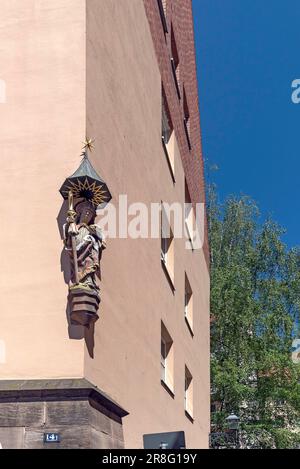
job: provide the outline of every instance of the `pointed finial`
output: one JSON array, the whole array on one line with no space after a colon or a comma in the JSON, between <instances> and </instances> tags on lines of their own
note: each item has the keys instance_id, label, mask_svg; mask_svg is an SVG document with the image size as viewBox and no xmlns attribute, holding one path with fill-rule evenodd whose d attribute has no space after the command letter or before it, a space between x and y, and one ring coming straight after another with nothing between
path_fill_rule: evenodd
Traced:
<instances>
[{"instance_id":1,"label":"pointed finial","mask_svg":"<svg viewBox=\"0 0 300 469\"><path fill-rule=\"evenodd\" d=\"M95 139L91 139L87 137L85 138L84 147L81 149L85 151L84 152L87 150L92 151L94 149L94 145Z\"/></svg>"}]
</instances>

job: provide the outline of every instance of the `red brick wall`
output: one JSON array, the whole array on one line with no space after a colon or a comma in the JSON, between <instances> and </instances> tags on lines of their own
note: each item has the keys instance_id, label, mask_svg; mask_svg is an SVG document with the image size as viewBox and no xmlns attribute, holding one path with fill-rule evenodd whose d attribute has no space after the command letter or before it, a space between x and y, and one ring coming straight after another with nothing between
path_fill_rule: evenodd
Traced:
<instances>
[{"instance_id":1,"label":"red brick wall","mask_svg":"<svg viewBox=\"0 0 300 469\"><path fill-rule=\"evenodd\" d=\"M163 83L174 128L180 151L192 203L205 202L205 187L201 140L200 121L198 102L196 67L192 7L192 0L163 0L166 4L166 19L169 33L165 34L163 28L158 6L157 0L144 0L146 14L148 19ZM181 99L178 98L172 72L170 59L171 55L171 24L174 33L180 64L180 89ZM185 91L190 117L190 131L191 151L188 145L183 122L184 115L183 104L183 85ZM209 267L209 252L206 221L205 222L205 236L204 251L207 263Z\"/></svg>"}]
</instances>

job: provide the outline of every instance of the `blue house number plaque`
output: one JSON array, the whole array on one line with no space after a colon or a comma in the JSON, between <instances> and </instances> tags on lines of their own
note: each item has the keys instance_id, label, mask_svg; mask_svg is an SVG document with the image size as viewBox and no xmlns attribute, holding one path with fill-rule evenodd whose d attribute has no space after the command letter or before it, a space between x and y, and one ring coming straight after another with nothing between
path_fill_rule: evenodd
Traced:
<instances>
[{"instance_id":1,"label":"blue house number plaque","mask_svg":"<svg viewBox=\"0 0 300 469\"><path fill-rule=\"evenodd\" d=\"M44 443L56 443L60 442L60 434L58 433L44 433Z\"/></svg>"}]
</instances>

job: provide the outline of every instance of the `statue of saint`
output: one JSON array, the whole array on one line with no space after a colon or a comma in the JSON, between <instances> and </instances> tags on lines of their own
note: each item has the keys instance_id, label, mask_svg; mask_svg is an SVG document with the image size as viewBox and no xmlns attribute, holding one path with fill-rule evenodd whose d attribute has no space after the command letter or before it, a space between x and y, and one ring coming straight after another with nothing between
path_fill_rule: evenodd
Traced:
<instances>
[{"instance_id":1,"label":"statue of saint","mask_svg":"<svg viewBox=\"0 0 300 469\"><path fill-rule=\"evenodd\" d=\"M102 251L106 247L102 232L98 225L94 224L96 212L92 204L88 201L78 202L75 208L77 215L76 224L77 234L69 234L69 223L65 223L64 230L65 248L70 254L73 269L72 276L72 283L69 288L71 288L77 284L75 277L74 261L72 249L72 236L75 239L77 255L78 275L78 282L82 288L83 287L94 290L99 290L96 279L96 275L101 280L100 267L100 263Z\"/></svg>"},{"instance_id":2,"label":"statue of saint","mask_svg":"<svg viewBox=\"0 0 300 469\"><path fill-rule=\"evenodd\" d=\"M100 262L103 249L105 249L106 245L101 229L95 222L96 212L91 202L87 200L78 199L71 217L64 226L64 242L66 251L70 254L71 264L71 280L69 286L70 297L73 302L73 311L71 307L71 318L82 324L86 322L86 317L95 314L94 320L98 319L97 311L100 300L99 289L97 279L101 280ZM84 316L83 323L79 316Z\"/></svg>"},{"instance_id":3,"label":"statue of saint","mask_svg":"<svg viewBox=\"0 0 300 469\"><path fill-rule=\"evenodd\" d=\"M88 154L93 148L93 139L86 138L82 154L83 158L78 169L66 179L59 190L64 200L68 200L69 204L66 223L63 228L64 248L69 253L71 268L71 278L69 284L68 307L68 317L72 324L78 324L89 328L98 318L98 311L100 300L99 280L101 280L100 267L100 262L103 250L106 246L102 231L95 222L96 214L96 207L100 209L105 207L112 197L106 183L98 174L89 161Z\"/></svg>"}]
</instances>

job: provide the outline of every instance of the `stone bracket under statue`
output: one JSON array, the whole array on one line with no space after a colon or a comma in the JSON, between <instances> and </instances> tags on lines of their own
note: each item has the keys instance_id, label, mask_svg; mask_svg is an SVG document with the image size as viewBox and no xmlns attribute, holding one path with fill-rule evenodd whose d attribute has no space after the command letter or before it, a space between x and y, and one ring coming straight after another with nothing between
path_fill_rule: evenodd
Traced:
<instances>
[{"instance_id":1,"label":"stone bracket under statue","mask_svg":"<svg viewBox=\"0 0 300 469\"><path fill-rule=\"evenodd\" d=\"M89 326L90 324L95 322L99 317L97 313L101 299L100 300L100 295L95 292L83 288L79 285L75 285L74 287L69 287L69 291L68 300L70 307L70 316L72 324L77 325Z\"/></svg>"},{"instance_id":2,"label":"stone bracket under statue","mask_svg":"<svg viewBox=\"0 0 300 469\"><path fill-rule=\"evenodd\" d=\"M88 327L99 318L98 312L100 301L100 291L98 283L101 278L100 264L102 253L106 246L102 232L99 226L95 224L96 210L105 206L112 198L106 184L95 171L88 158L87 149L91 147L86 143L82 161L77 171L65 181L60 190L61 195L67 200L69 204L66 222L63 228L65 249L69 254L71 266L71 280L69 284L69 291L68 300L70 312L70 319L72 324Z\"/></svg>"}]
</instances>

